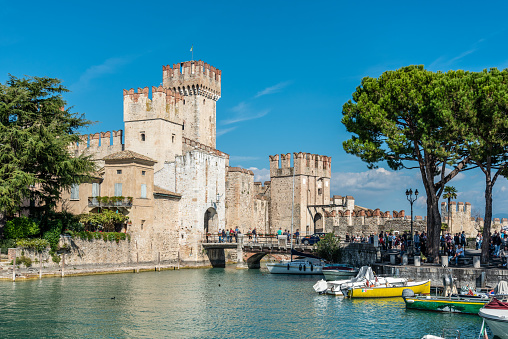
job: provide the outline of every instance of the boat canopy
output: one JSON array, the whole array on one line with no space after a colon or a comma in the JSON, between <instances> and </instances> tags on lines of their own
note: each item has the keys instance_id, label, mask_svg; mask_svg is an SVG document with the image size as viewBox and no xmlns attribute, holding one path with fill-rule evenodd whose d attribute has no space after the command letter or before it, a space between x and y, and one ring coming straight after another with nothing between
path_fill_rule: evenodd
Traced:
<instances>
[{"instance_id":1,"label":"boat canopy","mask_svg":"<svg viewBox=\"0 0 508 339\"><path fill-rule=\"evenodd\" d=\"M352 278L351 282L356 282L361 281L365 279L369 281L371 281L375 280L375 275L370 266L362 266L359 271L356 277Z\"/></svg>"},{"instance_id":2,"label":"boat canopy","mask_svg":"<svg viewBox=\"0 0 508 339\"><path fill-rule=\"evenodd\" d=\"M497 285L494 290L494 294L497 295L508 295L508 282L504 281L500 281Z\"/></svg>"},{"instance_id":3,"label":"boat canopy","mask_svg":"<svg viewBox=\"0 0 508 339\"><path fill-rule=\"evenodd\" d=\"M310 258L317 259L322 259L318 257L307 253L297 251L293 249L291 249L291 255L295 255L297 256Z\"/></svg>"}]
</instances>

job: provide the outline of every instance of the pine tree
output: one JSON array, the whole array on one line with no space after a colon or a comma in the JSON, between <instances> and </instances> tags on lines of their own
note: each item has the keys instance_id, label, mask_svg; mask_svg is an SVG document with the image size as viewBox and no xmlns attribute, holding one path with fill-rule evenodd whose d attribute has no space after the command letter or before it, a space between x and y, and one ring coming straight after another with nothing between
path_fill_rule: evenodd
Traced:
<instances>
[{"instance_id":1,"label":"pine tree","mask_svg":"<svg viewBox=\"0 0 508 339\"><path fill-rule=\"evenodd\" d=\"M71 112L69 108L65 109L66 104L61 95L67 91L58 79L43 77L18 78L10 75L5 84L0 84L0 212L8 216L18 212L27 201L31 202L31 215L40 217L53 210L60 198L62 191L68 189L74 184L86 182L95 168L89 156L71 154L68 146L79 141L80 135L77 131L92 124L81 115Z\"/></svg>"}]
</instances>

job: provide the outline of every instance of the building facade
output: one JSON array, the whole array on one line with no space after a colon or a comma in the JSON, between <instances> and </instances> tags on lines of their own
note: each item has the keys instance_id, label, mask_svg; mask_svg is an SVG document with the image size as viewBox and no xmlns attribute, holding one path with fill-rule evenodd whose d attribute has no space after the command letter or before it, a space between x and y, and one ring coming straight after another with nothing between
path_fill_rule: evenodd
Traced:
<instances>
[{"instance_id":1,"label":"building facade","mask_svg":"<svg viewBox=\"0 0 508 339\"><path fill-rule=\"evenodd\" d=\"M76 156L83 153L90 154L100 169L92 182L77 186L65 193L61 208L76 214L96 212L105 206L129 216L129 222L120 230L130 232L133 244L128 262L137 262L178 259L191 264L207 263L207 259L201 245L207 234L214 234L223 229L239 229L244 234L256 228L258 234L274 234L280 229L298 231L303 235L319 232L334 232L342 236L346 234L376 234L382 231L402 232L410 229L410 221L403 211L384 212L357 206L353 197L330 196L331 157L307 153L288 153L269 156L270 182L254 182L254 172L229 165L229 155L216 149L216 105L221 96L221 70L201 61L188 61L162 67L162 84L157 87L123 90L123 110L124 130L84 135L81 141L70 149ZM470 234L474 231L470 205L459 203L459 209L451 213L453 224ZM414 221L415 230L425 230L425 220L417 216Z\"/></svg>"}]
</instances>

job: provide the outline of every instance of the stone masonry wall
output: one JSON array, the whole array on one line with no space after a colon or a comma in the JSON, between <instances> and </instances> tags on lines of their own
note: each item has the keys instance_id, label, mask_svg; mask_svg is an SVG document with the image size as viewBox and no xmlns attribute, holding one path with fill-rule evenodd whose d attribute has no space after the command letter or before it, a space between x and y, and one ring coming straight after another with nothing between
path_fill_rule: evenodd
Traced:
<instances>
[{"instance_id":1,"label":"stone masonry wall","mask_svg":"<svg viewBox=\"0 0 508 339\"><path fill-rule=\"evenodd\" d=\"M253 227L253 216L254 184L253 180L254 176L253 172L239 167L227 167L226 188L226 193L225 197L226 205L226 218L225 227L234 229L238 227L242 233L246 233L248 229Z\"/></svg>"}]
</instances>

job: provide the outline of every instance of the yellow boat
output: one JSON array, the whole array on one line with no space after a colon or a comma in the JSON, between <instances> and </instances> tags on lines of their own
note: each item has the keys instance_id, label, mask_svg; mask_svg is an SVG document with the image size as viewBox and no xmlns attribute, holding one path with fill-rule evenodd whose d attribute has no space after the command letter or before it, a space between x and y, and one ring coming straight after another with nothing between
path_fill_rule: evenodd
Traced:
<instances>
[{"instance_id":1,"label":"yellow boat","mask_svg":"<svg viewBox=\"0 0 508 339\"><path fill-rule=\"evenodd\" d=\"M403 284L391 285L369 286L357 287L348 289L347 295L351 298L371 298L394 297L402 297L402 293L404 289L408 289L412 290L416 294L430 294L430 280L415 282L407 282Z\"/></svg>"}]
</instances>

